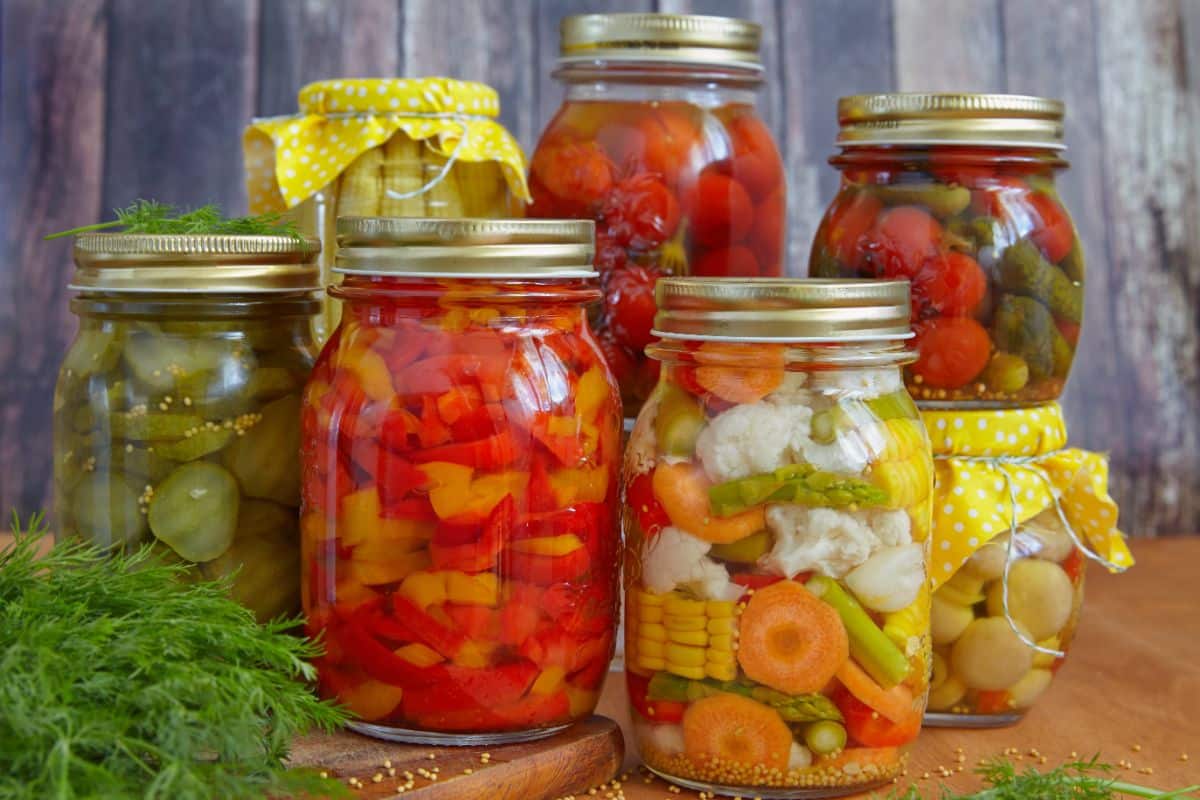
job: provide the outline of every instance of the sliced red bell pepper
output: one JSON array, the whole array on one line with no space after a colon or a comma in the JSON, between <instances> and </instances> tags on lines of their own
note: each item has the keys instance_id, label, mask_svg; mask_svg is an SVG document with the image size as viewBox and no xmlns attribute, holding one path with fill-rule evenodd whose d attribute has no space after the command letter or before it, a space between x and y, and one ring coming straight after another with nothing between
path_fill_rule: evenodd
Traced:
<instances>
[{"instance_id":1,"label":"sliced red bell pepper","mask_svg":"<svg viewBox=\"0 0 1200 800\"><path fill-rule=\"evenodd\" d=\"M527 496L527 504L530 512L548 512L557 509L559 505L553 486L550 480L551 468L547 463L549 455L536 451L531 454L530 477Z\"/></svg>"},{"instance_id":2,"label":"sliced red bell pepper","mask_svg":"<svg viewBox=\"0 0 1200 800\"><path fill-rule=\"evenodd\" d=\"M385 494L381 486L381 517L389 519L405 519L417 521L436 521L437 517L427 495L414 496L396 500Z\"/></svg>"},{"instance_id":3,"label":"sliced red bell pepper","mask_svg":"<svg viewBox=\"0 0 1200 800\"><path fill-rule=\"evenodd\" d=\"M404 452L411 448L410 437L417 435L420 429L420 420L416 415L404 408L395 407L388 410L380 423L379 440L383 447L398 452Z\"/></svg>"},{"instance_id":4,"label":"sliced red bell pepper","mask_svg":"<svg viewBox=\"0 0 1200 800\"><path fill-rule=\"evenodd\" d=\"M976 712L983 714L998 714L1013 711L1010 702L1012 695L1008 690L982 690L977 693L976 704Z\"/></svg>"},{"instance_id":5,"label":"sliced red bell pepper","mask_svg":"<svg viewBox=\"0 0 1200 800\"><path fill-rule=\"evenodd\" d=\"M465 416L484 406L481 390L476 385L468 384L466 385L453 387L437 397L436 402L437 408L442 420L448 425L452 425Z\"/></svg>"},{"instance_id":6,"label":"sliced red bell pepper","mask_svg":"<svg viewBox=\"0 0 1200 800\"><path fill-rule=\"evenodd\" d=\"M560 666L569 674L587 665L592 659L606 656L611 658L612 637L608 636L583 638L569 634L553 626L546 625L536 634L528 638L519 648L520 654L543 668L551 666Z\"/></svg>"},{"instance_id":7,"label":"sliced red bell pepper","mask_svg":"<svg viewBox=\"0 0 1200 800\"><path fill-rule=\"evenodd\" d=\"M383 353L383 357L389 368L394 373L399 372L420 357L424 351L428 335L417 322L406 320L397 320L391 328L396 334L390 346Z\"/></svg>"},{"instance_id":8,"label":"sliced red bell pepper","mask_svg":"<svg viewBox=\"0 0 1200 800\"><path fill-rule=\"evenodd\" d=\"M512 646L518 646L536 632L542 617L540 609L535 605L528 604L523 598L513 597L501 610L499 616L499 638L502 643Z\"/></svg>"},{"instance_id":9,"label":"sliced red bell pepper","mask_svg":"<svg viewBox=\"0 0 1200 800\"><path fill-rule=\"evenodd\" d=\"M647 695L649 681L647 677L626 670L626 679L630 703L642 718L651 722L662 723L676 723L681 721L687 707L686 703L671 701L649 699Z\"/></svg>"},{"instance_id":10,"label":"sliced red bell pepper","mask_svg":"<svg viewBox=\"0 0 1200 800\"><path fill-rule=\"evenodd\" d=\"M423 463L438 461L467 465L482 470L496 470L513 464L521 454L510 432L502 431L486 438L473 441L452 443L411 452L410 456L414 462Z\"/></svg>"},{"instance_id":11,"label":"sliced red bell pepper","mask_svg":"<svg viewBox=\"0 0 1200 800\"><path fill-rule=\"evenodd\" d=\"M611 654L607 657L596 657L568 676L569 682L579 688L591 691L599 689L609 670L609 666L612 660Z\"/></svg>"},{"instance_id":12,"label":"sliced red bell pepper","mask_svg":"<svg viewBox=\"0 0 1200 800\"><path fill-rule=\"evenodd\" d=\"M482 705L463 709L435 709L424 712L405 711L405 715L422 729L450 732L479 732L524 729L570 721L570 702L565 690L547 695L529 695L511 703L495 706Z\"/></svg>"},{"instance_id":13,"label":"sliced red bell pepper","mask_svg":"<svg viewBox=\"0 0 1200 800\"><path fill-rule=\"evenodd\" d=\"M578 435L556 435L549 432L548 427L548 418L542 414L530 428L530 432L563 466L574 467L580 465L586 458L582 437Z\"/></svg>"},{"instance_id":14,"label":"sliced red bell pepper","mask_svg":"<svg viewBox=\"0 0 1200 800\"><path fill-rule=\"evenodd\" d=\"M459 352L425 358L413 363L399 373L395 381L404 394L440 395L455 387L479 380L482 394L484 385L502 383L507 365L500 359L485 358L475 354Z\"/></svg>"},{"instance_id":15,"label":"sliced red bell pepper","mask_svg":"<svg viewBox=\"0 0 1200 800\"><path fill-rule=\"evenodd\" d=\"M475 641L494 639L497 627L503 632L503 613L498 615L496 611L486 606L451 603L445 603L444 608L446 613L466 636Z\"/></svg>"},{"instance_id":16,"label":"sliced red bell pepper","mask_svg":"<svg viewBox=\"0 0 1200 800\"><path fill-rule=\"evenodd\" d=\"M422 411L418 421L418 428L417 433L420 444L423 448L435 447L451 440L451 432L437 413L435 401L431 396L427 395L422 398Z\"/></svg>"},{"instance_id":17,"label":"sliced red bell pepper","mask_svg":"<svg viewBox=\"0 0 1200 800\"><path fill-rule=\"evenodd\" d=\"M526 660L520 660L486 668L476 669L443 663L428 668L432 678L427 691L404 696L401 707L406 715L415 716L434 714L445 712L492 708L515 702L529 690L540 671L537 666Z\"/></svg>"},{"instance_id":18,"label":"sliced red bell pepper","mask_svg":"<svg viewBox=\"0 0 1200 800\"><path fill-rule=\"evenodd\" d=\"M534 584L545 585L576 580L588 573L592 565L592 557L586 547L580 547L569 553L558 556L524 553L511 550L506 551L503 558L503 572L514 579Z\"/></svg>"},{"instance_id":19,"label":"sliced red bell pepper","mask_svg":"<svg viewBox=\"0 0 1200 800\"><path fill-rule=\"evenodd\" d=\"M430 554L434 568L441 570L456 570L469 573L475 573L491 569L495 566L500 553L512 530L516 515L516 504L511 495L506 495L493 509L481 528L477 539L459 544L443 544L437 535L430 544ZM448 532L454 528L462 528L466 526L439 528L439 533Z\"/></svg>"},{"instance_id":20,"label":"sliced red bell pepper","mask_svg":"<svg viewBox=\"0 0 1200 800\"><path fill-rule=\"evenodd\" d=\"M353 661L368 675L377 680L407 688L430 685L437 676L428 668L418 667L398 656L378 641L355 622L351 621L338 626L336 635L345 651L348 661Z\"/></svg>"},{"instance_id":21,"label":"sliced red bell pepper","mask_svg":"<svg viewBox=\"0 0 1200 800\"><path fill-rule=\"evenodd\" d=\"M504 409L498 402L488 402L471 411L464 414L451 424L451 430L455 439L461 441L467 441L486 438L497 433L505 423Z\"/></svg>"},{"instance_id":22,"label":"sliced red bell pepper","mask_svg":"<svg viewBox=\"0 0 1200 800\"><path fill-rule=\"evenodd\" d=\"M652 486L652 471L637 475L628 485L626 492L627 505L634 513L635 519L645 538L649 539L655 536L664 528L670 526L671 520L654 494Z\"/></svg>"},{"instance_id":23,"label":"sliced red bell pepper","mask_svg":"<svg viewBox=\"0 0 1200 800\"><path fill-rule=\"evenodd\" d=\"M899 723L893 722L880 714L860 700L843 687L839 687L832 698L843 715L848 735L853 741L868 747L889 747L902 745L916 738L920 730L922 714L919 710L913 709L911 714Z\"/></svg>"},{"instance_id":24,"label":"sliced red bell pepper","mask_svg":"<svg viewBox=\"0 0 1200 800\"><path fill-rule=\"evenodd\" d=\"M1081 551L1077 548L1073 548L1071 552L1061 564L1062 568L1070 579L1073 584L1077 584L1085 568L1086 564L1085 559Z\"/></svg>"},{"instance_id":25,"label":"sliced red bell pepper","mask_svg":"<svg viewBox=\"0 0 1200 800\"><path fill-rule=\"evenodd\" d=\"M553 537L565 534L574 533L586 542L590 538L597 525L598 519L604 515L604 507L597 503L578 503L574 505L545 512L528 513L514 529L511 540L516 541L533 538Z\"/></svg>"},{"instance_id":26,"label":"sliced red bell pepper","mask_svg":"<svg viewBox=\"0 0 1200 800\"><path fill-rule=\"evenodd\" d=\"M755 573L739 573L731 576L730 580L734 583L747 588L756 590L765 587L783 580L783 576L777 575L770 575Z\"/></svg>"},{"instance_id":27,"label":"sliced red bell pepper","mask_svg":"<svg viewBox=\"0 0 1200 800\"><path fill-rule=\"evenodd\" d=\"M448 628L403 594L394 592L390 598L394 615L409 628L416 640L426 645L448 659L453 659L468 639L461 632Z\"/></svg>"}]
</instances>

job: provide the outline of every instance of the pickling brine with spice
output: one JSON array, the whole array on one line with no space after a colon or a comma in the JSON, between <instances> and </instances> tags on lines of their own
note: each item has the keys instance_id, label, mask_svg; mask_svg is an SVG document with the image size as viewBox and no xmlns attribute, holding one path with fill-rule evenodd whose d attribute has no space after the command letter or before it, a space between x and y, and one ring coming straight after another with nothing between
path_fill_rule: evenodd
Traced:
<instances>
[{"instance_id":1,"label":"pickling brine with spice","mask_svg":"<svg viewBox=\"0 0 1200 800\"><path fill-rule=\"evenodd\" d=\"M648 351L663 364L661 380L639 416L626 451L624 479L626 674L638 747L647 766L668 779L699 790L764 797L834 796L882 784L902 773L907 747L920 730L930 667L928 556L932 470L929 443L913 402L904 389L899 366L908 360L908 287L904 282L814 281L673 278L659 281L656 333L663 338Z\"/></svg>"},{"instance_id":2,"label":"pickling brine with spice","mask_svg":"<svg viewBox=\"0 0 1200 800\"><path fill-rule=\"evenodd\" d=\"M264 620L299 611L298 468L300 395L316 354L310 324L318 310L317 242L279 236L86 234L76 239L73 311L80 317L79 332L63 360L54 400L55 512L58 536L81 538L102 547L126 551L149 543L160 558L194 564L193 574L208 578L232 576L232 595Z\"/></svg>"},{"instance_id":3,"label":"pickling brine with spice","mask_svg":"<svg viewBox=\"0 0 1200 800\"><path fill-rule=\"evenodd\" d=\"M585 305L595 300L591 222L371 219L340 221L338 267L345 280L332 291L343 304L342 322L323 351L306 391L303 413L303 582L308 631L327 642L326 654L317 662L321 694L345 705L359 718L351 727L370 735L413 742L507 742L543 737L592 712L613 651L618 584L617 481L620 441L619 397L587 322Z\"/></svg>"},{"instance_id":4,"label":"pickling brine with spice","mask_svg":"<svg viewBox=\"0 0 1200 800\"><path fill-rule=\"evenodd\" d=\"M531 216L591 218L597 223L596 262L604 291L596 327L609 362L622 387L627 415L633 416L657 380L657 362L644 356L643 349L653 341L654 283L661 275L776 276L782 274L786 186L781 159L771 134L755 109L755 95L761 80L758 25L741 20L668 14L595 14L564 19L557 77L567 86L564 104L545 130L530 163Z\"/></svg>"},{"instance_id":5,"label":"pickling brine with spice","mask_svg":"<svg viewBox=\"0 0 1200 800\"><path fill-rule=\"evenodd\" d=\"M842 173L841 185L816 234L809 268L812 276L905 279L912 281L912 312L919 358L905 370L908 387L918 402L951 406L1018 406L1058 399L1066 381L1078 343L1084 303L1084 259L1078 236L1056 186L1056 175L1068 166L1062 157L1062 103L1041 98L1005 95L888 94L843 98L839 103L839 154L830 160Z\"/></svg>"}]
</instances>

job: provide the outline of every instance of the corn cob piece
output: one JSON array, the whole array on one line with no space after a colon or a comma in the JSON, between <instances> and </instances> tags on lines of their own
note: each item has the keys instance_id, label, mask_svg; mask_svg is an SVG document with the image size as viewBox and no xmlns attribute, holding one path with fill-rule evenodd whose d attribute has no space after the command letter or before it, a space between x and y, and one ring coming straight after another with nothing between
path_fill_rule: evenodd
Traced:
<instances>
[{"instance_id":1,"label":"corn cob piece","mask_svg":"<svg viewBox=\"0 0 1200 800\"><path fill-rule=\"evenodd\" d=\"M915 420L904 418L896 418L885 421L881 426L885 429L886 443L884 450L880 456L880 460L885 461L905 460L923 452L926 446L924 433L919 423Z\"/></svg>"},{"instance_id":2,"label":"corn cob piece","mask_svg":"<svg viewBox=\"0 0 1200 800\"><path fill-rule=\"evenodd\" d=\"M458 185L457 172L461 165L456 163L441 180L431 187L422 195L425 207L425 217L458 218L464 216L462 196ZM423 154L425 165L423 172L423 182L432 181L443 169L448 159L426 147Z\"/></svg>"},{"instance_id":3,"label":"corn cob piece","mask_svg":"<svg viewBox=\"0 0 1200 800\"><path fill-rule=\"evenodd\" d=\"M928 456L922 453L901 461L885 461L876 463L872 468L870 477L873 483L888 494L888 506L894 508L905 508L910 507L922 501L928 496L931 483L930 461Z\"/></svg>"},{"instance_id":4,"label":"corn cob piece","mask_svg":"<svg viewBox=\"0 0 1200 800\"><path fill-rule=\"evenodd\" d=\"M731 681L737 673L734 644L736 606L733 602L693 600L675 592L660 595L641 590L634 592L630 620L635 629L632 662L638 668L644 670L663 670L679 676L698 680L707 677Z\"/></svg>"},{"instance_id":5,"label":"corn cob piece","mask_svg":"<svg viewBox=\"0 0 1200 800\"><path fill-rule=\"evenodd\" d=\"M382 172L383 154L381 148L372 148L366 151L351 163L342 176L339 187L336 216L378 216L382 194Z\"/></svg>"},{"instance_id":6,"label":"corn cob piece","mask_svg":"<svg viewBox=\"0 0 1200 800\"><path fill-rule=\"evenodd\" d=\"M425 215L425 201L422 194L399 199L388 195L389 190L402 195L420 191L426 180L422 152L425 148L423 143L415 141L402 131L392 136L383 147L381 215L389 217L417 217Z\"/></svg>"}]
</instances>

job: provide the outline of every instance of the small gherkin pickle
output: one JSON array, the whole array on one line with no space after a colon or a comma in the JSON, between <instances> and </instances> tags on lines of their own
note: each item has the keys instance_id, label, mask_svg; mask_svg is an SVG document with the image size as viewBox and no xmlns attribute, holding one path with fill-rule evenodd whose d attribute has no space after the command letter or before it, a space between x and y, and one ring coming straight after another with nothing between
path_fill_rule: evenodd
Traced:
<instances>
[{"instance_id":1,"label":"small gherkin pickle","mask_svg":"<svg viewBox=\"0 0 1200 800\"><path fill-rule=\"evenodd\" d=\"M1019 391L1028 383L1030 372L1028 365L1019 355L1003 352L996 352L991 358L982 376L983 382L990 390L1005 393L1014 393Z\"/></svg>"},{"instance_id":2,"label":"small gherkin pickle","mask_svg":"<svg viewBox=\"0 0 1200 800\"><path fill-rule=\"evenodd\" d=\"M209 561L223 554L232 544L237 525L239 500L237 479L221 466L209 462L197 461L183 465L170 474L155 490L148 512L149 525L156 537L185 559L195 562Z\"/></svg>"},{"instance_id":3,"label":"small gherkin pickle","mask_svg":"<svg viewBox=\"0 0 1200 800\"><path fill-rule=\"evenodd\" d=\"M233 429L223 427L209 428L205 427L197 430L191 435L181 440L157 445L154 449L155 453L163 458L179 461L191 461L213 453L225 447L235 435Z\"/></svg>"},{"instance_id":4,"label":"small gherkin pickle","mask_svg":"<svg viewBox=\"0 0 1200 800\"><path fill-rule=\"evenodd\" d=\"M232 597L254 611L259 621L264 622L282 615L295 613L300 607L299 582L299 551L296 546L298 523L296 510L268 501L246 499L239 504L236 532L232 546L217 558L201 565L200 570L206 578L216 578L236 573L237 577L232 586Z\"/></svg>"},{"instance_id":5,"label":"small gherkin pickle","mask_svg":"<svg viewBox=\"0 0 1200 800\"><path fill-rule=\"evenodd\" d=\"M1034 379L1043 379L1056 374L1056 368L1064 370L1070 360L1067 352L1070 348L1058 330L1050 311L1034 298L1007 294L1002 296L993 318L993 339L999 350L1019 355L1027 364L1030 377ZM1065 356L1066 364L1061 362Z\"/></svg>"},{"instance_id":6,"label":"small gherkin pickle","mask_svg":"<svg viewBox=\"0 0 1200 800\"><path fill-rule=\"evenodd\" d=\"M958 214L967 208L971 199L971 191L964 186L954 186L933 182L926 183L910 183L872 186L869 190L882 202L887 205L919 205L925 207L936 217L947 218Z\"/></svg>"},{"instance_id":7,"label":"small gherkin pickle","mask_svg":"<svg viewBox=\"0 0 1200 800\"><path fill-rule=\"evenodd\" d=\"M82 378L95 374L108 372L116 365L121 355L122 339L117 330L109 329L83 328L79 333L68 351L61 368L64 373L76 378Z\"/></svg>"},{"instance_id":8,"label":"small gherkin pickle","mask_svg":"<svg viewBox=\"0 0 1200 800\"><path fill-rule=\"evenodd\" d=\"M262 407L259 418L231 442L224 452L224 463L233 472L246 496L270 500L285 505L297 505L299 497L300 397L290 393Z\"/></svg>"},{"instance_id":9,"label":"small gherkin pickle","mask_svg":"<svg viewBox=\"0 0 1200 800\"><path fill-rule=\"evenodd\" d=\"M1007 247L1000 261L999 280L1001 287L1010 292L1033 297L1045 304L1057 316L1073 323L1081 323L1083 311L1083 295L1082 286L1072 281L1063 270L1047 261L1033 242L1024 239Z\"/></svg>"},{"instance_id":10,"label":"small gherkin pickle","mask_svg":"<svg viewBox=\"0 0 1200 800\"><path fill-rule=\"evenodd\" d=\"M998 220L990 216L979 216L968 219L958 218L950 220L945 228L951 233L970 242L974 249L995 245L997 241L996 234L1000 224Z\"/></svg>"}]
</instances>

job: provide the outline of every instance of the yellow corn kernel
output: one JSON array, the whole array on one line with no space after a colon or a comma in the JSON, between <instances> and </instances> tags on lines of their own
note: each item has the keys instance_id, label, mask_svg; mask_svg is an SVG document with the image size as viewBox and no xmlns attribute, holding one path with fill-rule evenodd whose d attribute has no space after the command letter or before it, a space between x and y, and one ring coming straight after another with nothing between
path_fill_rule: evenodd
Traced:
<instances>
[{"instance_id":1,"label":"yellow corn kernel","mask_svg":"<svg viewBox=\"0 0 1200 800\"><path fill-rule=\"evenodd\" d=\"M413 572L405 578L399 589L400 593L410 599L420 607L425 608L431 605L439 605L447 601L447 589L444 572Z\"/></svg>"},{"instance_id":2,"label":"yellow corn kernel","mask_svg":"<svg viewBox=\"0 0 1200 800\"><path fill-rule=\"evenodd\" d=\"M664 616L663 608L660 606L649 606L641 609L640 614L640 619L645 622L658 623L663 622Z\"/></svg>"},{"instance_id":3,"label":"yellow corn kernel","mask_svg":"<svg viewBox=\"0 0 1200 800\"><path fill-rule=\"evenodd\" d=\"M706 663L710 664L725 665L732 665L736 663L735 658L732 652L723 652L710 649L706 651Z\"/></svg>"},{"instance_id":4,"label":"yellow corn kernel","mask_svg":"<svg viewBox=\"0 0 1200 800\"><path fill-rule=\"evenodd\" d=\"M916 600L904 609L884 615L883 631L902 651L907 652L908 643L913 637L919 638L929 632L929 609L928 584L924 582Z\"/></svg>"},{"instance_id":5,"label":"yellow corn kernel","mask_svg":"<svg viewBox=\"0 0 1200 800\"><path fill-rule=\"evenodd\" d=\"M690 600L685 598L677 594L673 593L666 596L664 603L665 610L668 615L685 616L703 616L705 612L706 601Z\"/></svg>"},{"instance_id":6,"label":"yellow corn kernel","mask_svg":"<svg viewBox=\"0 0 1200 800\"><path fill-rule=\"evenodd\" d=\"M682 677L694 680L700 680L704 679L706 675L706 669L702 666L690 666L668 663L665 668L666 671Z\"/></svg>"},{"instance_id":7,"label":"yellow corn kernel","mask_svg":"<svg viewBox=\"0 0 1200 800\"><path fill-rule=\"evenodd\" d=\"M733 638L731 634L718 634L716 635L710 635L708 645L711 650L723 652L732 652L732 646Z\"/></svg>"},{"instance_id":8,"label":"yellow corn kernel","mask_svg":"<svg viewBox=\"0 0 1200 800\"><path fill-rule=\"evenodd\" d=\"M643 655L639 657L637 664L643 669L649 671L660 671L666 669L666 662L664 658Z\"/></svg>"},{"instance_id":9,"label":"yellow corn kernel","mask_svg":"<svg viewBox=\"0 0 1200 800\"><path fill-rule=\"evenodd\" d=\"M664 642L667 641L667 630L662 624L652 623L644 623L639 626L638 632L640 637L654 641Z\"/></svg>"},{"instance_id":10,"label":"yellow corn kernel","mask_svg":"<svg viewBox=\"0 0 1200 800\"><path fill-rule=\"evenodd\" d=\"M705 650L701 647L678 644L673 642L668 642L666 646L666 659L669 664L677 664L685 666L702 666L705 662Z\"/></svg>"},{"instance_id":11,"label":"yellow corn kernel","mask_svg":"<svg viewBox=\"0 0 1200 800\"><path fill-rule=\"evenodd\" d=\"M706 621L704 617L687 617L673 616L668 613L665 617L663 623L664 627L669 631L704 631L706 628Z\"/></svg>"},{"instance_id":12,"label":"yellow corn kernel","mask_svg":"<svg viewBox=\"0 0 1200 800\"><path fill-rule=\"evenodd\" d=\"M567 533L555 536L537 537L515 541L510 545L511 549L517 552L558 557L571 553L583 547L583 543L576 534Z\"/></svg>"},{"instance_id":13,"label":"yellow corn kernel","mask_svg":"<svg viewBox=\"0 0 1200 800\"><path fill-rule=\"evenodd\" d=\"M644 607L661 607L664 603L665 595L657 594L644 590L638 590L636 597L640 606Z\"/></svg>"},{"instance_id":14,"label":"yellow corn kernel","mask_svg":"<svg viewBox=\"0 0 1200 800\"><path fill-rule=\"evenodd\" d=\"M707 631L711 634L717 635L724 634L731 634L735 631L734 618L719 618L717 619L711 619L707 621Z\"/></svg>"},{"instance_id":15,"label":"yellow corn kernel","mask_svg":"<svg viewBox=\"0 0 1200 800\"><path fill-rule=\"evenodd\" d=\"M689 631L676 631L668 628L668 641L680 644L696 646L706 646L708 643L708 636L707 632L703 630Z\"/></svg>"},{"instance_id":16,"label":"yellow corn kernel","mask_svg":"<svg viewBox=\"0 0 1200 800\"><path fill-rule=\"evenodd\" d=\"M709 618L725 618L734 616L735 608L736 604L732 601L726 601L710 600L706 602L705 611Z\"/></svg>"},{"instance_id":17,"label":"yellow corn kernel","mask_svg":"<svg viewBox=\"0 0 1200 800\"><path fill-rule=\"evenodd\" d=\"M401 647L394 651L397 656L419 667L427 667L444 661L443 657L431 648L421 643L411 643Z\"/></svg>"},{"instance_id":18,"label":"yellow corn kernel","mask_svg":"<svg viewBox=\"0 0 1200 800\"><path fill-rule=\"evenodd\" d=\"M639 637L636 641L636 649L638 653L647 656L659 658L665 657L665 642L657 641Z\"/></svg>"},{"instance_id":19,"label":"yellow corn kernel","mask_svg":"<svg viewBox=\"0 0 1200 800\"><path fill-rule=\"evenodd\" d=\"M548 667L541 672L530 688L530 693L536 695L544 695L551 694L562 688L565 677L565 669L561 666L556 665Z\"/></svg>"},{"instance_id":20,"label":"yellow corn kernel","mask_svg":"<svg viewBox=\"0 0 1200 800\"><path fill-rule=\"evenodd\" d=\"M737 670L736 666L731 664L725 665L720 665L709 662L705 666L704 671L706 676L717 680L728 681L734 680L737 676Z\"/></svg>"}]
</instances>

